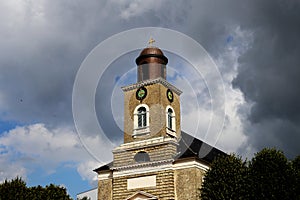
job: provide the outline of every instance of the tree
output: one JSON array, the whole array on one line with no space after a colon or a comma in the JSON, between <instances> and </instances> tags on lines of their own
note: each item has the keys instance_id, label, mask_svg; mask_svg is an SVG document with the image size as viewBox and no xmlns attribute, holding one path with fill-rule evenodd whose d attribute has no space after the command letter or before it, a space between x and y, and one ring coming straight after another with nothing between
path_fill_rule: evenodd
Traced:
<instances>
[{"instance_id":1,"label":"tree","mask_svg":"<svg viewBox=\"0 0 300 200\"><path fill-rule=\"evenodd\" d=\"M201 199L206 200L212 199L216 200L221 199L219 200L234 199L249 199L248 194L248 185L247 181L248 177L248 173L247 169L246 162L243 162L241 158L234 155L229 155L227 156L222 156L217 158L212 164L211 169L208 170L205 177L204 176L204 181L203 185L201 189Z\"/></svg>"},{"instance_id":2,"label":"tree","mask_svg":"<svg viewBox=\"0 0 300 200\"><path fill-rule=\"evenodd\" d=\"M18 177L12 180L6 180L1 184L0 185L0 200L21 199L20 200L26 199L27 189L26 183L20 178Z\"/></svg>"},{"instance_id":3,"label":"tree","mask_svg":"<svg viewBox=\"0 0 300 200\"><path fill-rule=\"evenodd\" d=\"M292 165L294 172L296 180L295 193L297 197L297 199L300 199L300 155L298 156L293 160Z\"/></svg>"},{"instance_id":4,"label":"tree","mask_svg":"<svg viewBox=\"0 0 300 200\"><path fill-rule=\"evenodd\" d=\"M4 183L0 184L0 200L9 200L13 199L24 200L42 200L40 199L47 200L72 200L68 194L67 193L66 188L62 187L52 184L48 185L45 187L40 186L40 185L32 187L28 187L26 186L26 182L21 179L22 178L17 177L17 178L10 181L6 180L5 179Z\"/></svg>"},{"instance_id":5,"label":"tree","mask_svg":"<svg viewBox=\"0 0 300 200\"><path fill-rule=\"evenodd\" d=\"M278 199L282 200L287 199L287 200L296 199L294 191L295 187L296 181L292 167L291 163L286 158L282 151L279 151L275 149L264 149L256 154L254 158L251 161L249 167L250 175L250 179L252 186L252 194L254 195L252 199Z\"/></svg>"},{"instance_id":6,"label":"tree","mask_svg":"<svg viewBox=\"0 0 300 200\"><path fill-rule=\"evenodd\" d=\"M205 200L212 199L251 199L286 200L300 199L300 156L296 157L291 163L282 152L275 149L269 149L265 148L254 156L250 162L242 161L242 159L234 155L220 157L213 161L211 168L207 172L204 179L201 190L201 198Z\"/></svg>"}]
</instances>

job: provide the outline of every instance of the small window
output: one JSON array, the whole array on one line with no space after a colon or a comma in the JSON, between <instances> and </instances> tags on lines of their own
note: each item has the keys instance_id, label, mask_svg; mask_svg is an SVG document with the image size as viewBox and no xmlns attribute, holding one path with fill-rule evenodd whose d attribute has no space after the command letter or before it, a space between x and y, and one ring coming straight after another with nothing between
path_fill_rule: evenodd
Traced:
<instances>
[{"instance_id":1,"label":"small window","mask_svg":"<svg viewBox=\"0 0 300 200\"><path fill-rule=\"evenodd\" d=\"M146 127L147 125L147 120L146 116L147 118L146 108L144 107L140 107L138 110L138 114L137 112L138 118L138 128Z\"/></svg>"},{"instance_id":2,"label":"small window","mask_svg":"<svg viewBox=\"0 0 300 200\"><path fill-rule=\"evenodd\" d=\"M167 129L174 131L176 131L176 126L175 122L176 122L175 118L175 114L174 110L171 106L167 106L166 111L166 125Z\"/></svg>"},{"instance_id":3,"label":"small window","mask_svg":"<svg viewBox=\"0 0 300 200\"><path fill-rule=\"evenodd\" d=\"M147 152L141 151L142 152L138 152L134 157L134 160L139 163L145 162L149 162L150 160L150 158Z\"/></svg>"},{"instance_id":4,"label":"small window","mask_svg":"<svg viewBox=\"0 0 300 200\"><path fill-rule=\"evenodd\" d=\"M174 110L171 106L167 106L166 109L166 132L169 136L173 137L177 137L176 134L176 118Z\"/></svg>"},{"instance_id":5,"label":"small window","mask_svg":"<svg viewBox=\"0 0 300 200\"><path fill-rule=\"evenodd\" d=\"M173 129L173 121L172 123L173 119L173 112L171 108L169 108L167 113L167 117L168 121L167 124L168 124L168 128Z\"/></svg>"},{"instance_id":6,"label":"small window","mask_svg":"<svg viewBox=\"0 0 300 200\"><path fill-rule=\"evenodd\" d=\"M135 109L133 115L134 113L133 128L133 133L132 137L136 138L137 137L147 135L150 133L149 118L149 109L148 105L144 104L139 104Z\"/></svg>"}]
</instances>

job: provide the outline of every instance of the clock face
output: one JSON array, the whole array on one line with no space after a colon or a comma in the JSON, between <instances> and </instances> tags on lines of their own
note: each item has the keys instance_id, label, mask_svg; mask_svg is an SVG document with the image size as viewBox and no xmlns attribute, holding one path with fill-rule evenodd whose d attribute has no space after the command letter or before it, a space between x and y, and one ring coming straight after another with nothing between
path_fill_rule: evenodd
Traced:
<instances>
[{"instance_id":1,"label":"clock face","mask_svg":"<svg viewBox=\"0 0 300 200\"><path fill-rule=\"evenodd\" d=\"M173 93L169 88L167 91L167 97L170 102L173 102Z\"/></svg>"},{"instance_id":2,"label":"clock face","mask_svg":"<svg viewBox=\"0 0 300 200\"><path fill-rule=\"evenodd\" d=\"M147 92L146 88L142 87L140 87L136 92L136 98L139 100L141 100L145 98L147 94Z\"/></svg>"}]
</instances>

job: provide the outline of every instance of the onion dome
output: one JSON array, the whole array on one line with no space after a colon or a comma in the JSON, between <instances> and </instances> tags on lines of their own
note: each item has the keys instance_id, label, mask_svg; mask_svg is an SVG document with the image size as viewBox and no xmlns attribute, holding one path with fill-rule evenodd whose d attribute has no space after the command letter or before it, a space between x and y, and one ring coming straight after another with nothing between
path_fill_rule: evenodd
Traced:
<instances>
[{"instance_id":1,"label":"onion dome","mask_svg":"<svg viewBox=\"0 0 300 200\"><path fill-rule=\"evenodd\" d=\"M141 51L140 55L136 59L136 64L139 65L153 63L157 63L165 65L168 63L168 58L164 56L163 52L162 52L159 48L155 47L150 46L152 47L147 47Z\"/></svg>"},{"instance_id":2,"label":"onion dome","mask_svg":"<svg viewBox=\"0 0 300 200\"><path fill-rule=\"evenodd\" d=\"M168 62L168 58L163 54L162 50L156 47L152 46L152 42L156 42L151 38L149 42L150 46L147 47L142 50L140 54L136 59L136 63L138 68L138 75L137 73L138 82L140 81L149 80L153 79L160 78L166 79L166 66Z\"/></svg>"}]
</instances>

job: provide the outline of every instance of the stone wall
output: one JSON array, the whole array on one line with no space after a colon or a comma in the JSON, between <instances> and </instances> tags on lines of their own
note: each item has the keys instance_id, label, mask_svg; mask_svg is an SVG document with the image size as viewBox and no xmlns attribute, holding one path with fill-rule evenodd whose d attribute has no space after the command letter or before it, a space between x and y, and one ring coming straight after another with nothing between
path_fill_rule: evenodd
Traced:
<instances>
[{"instance_id":1,"label":"stone wall","mask_svg":"<svg viewBox=\"0 0 300 200\"><path fill-rule=\"evenodd\" d=\"M173 91L174 98L173 102L168 101L166 94L168 88L160 83L153 84L145 85L144 86L147 90L147 95L145 99L141 100L136 100L136 94L137 88L125 92L124 95L124 143L135 141L142 140L149 138L164 136L166 135L166 107L169 105L174 109L176 117L176 134L179 139L180 135L180 97ZM149 122L150 135L134 138L132 136L134 129L133 125L134 117L133 118L134 109L141 104L145 104L149 106L150 117Z\"/></svg>"},{"instance_id":2,"label":"stone wall","mask_svg":"<svg viewBox=\"0 0 300 200\"><path fill-rule=\"evenodd\" d=\"M203 178L205 172L199 168L193 167L192 168L178 169L174 171L175 186L176 190L175 191L176 195L176 199L181 200L200 200L200 190L202 182L202 176Z\"/></svg>"},{"instance_id":3,"label":"stone wall","mask_svg":"<svg viewBox=\"0 0 300 200\"><path fill-rule=\"evenodd\" d=\"M140 148L118 151L113 153L114 157L114 167L120 167L130 165L137 164L135 160L134 161L134 157L138 152L142 151L147 152L150 158L150 161L158 161L172 159L175 155L177 151L177 145L173 143L165 143L167 144L163 144L154 146L146 147L142 145L141 146Z\"/></svg>"},{"instance_id":4,"label":"stone wall","mask_svg":"<svg viewBox=\"0 0 300 200\"><path fill-rule=\"evenodd\" d=\"M99 180L98 183L98 200L112 200L112 187L113 187L112 183L112 179L106 179L104 180Z\"/></svg>"},{"instance_id":5,"label":"stone wall","mask_svg":"<svg viewBox=\"0 0 300 200\"><path fill-rule=\"evenodd\" d=\"M168 200L175 199L174 186L174 171L172 170L165 170L163 171L156 172L150 173L146 173L137 175L133 175L121 177L117 177L113 179L113 200L123 200L139 191L143 191L158 197L159 199L160 200ZM131 189L127 190L127 179L131 178L135 178L145 176L154 176L152 175L156 176L156 187L141 188Z\"/></svg>"}]
</instances>

